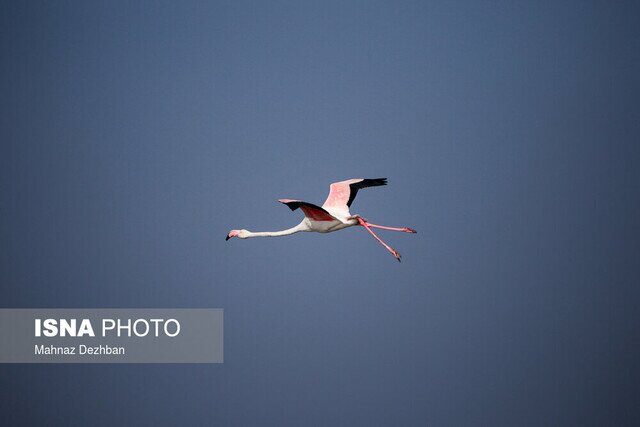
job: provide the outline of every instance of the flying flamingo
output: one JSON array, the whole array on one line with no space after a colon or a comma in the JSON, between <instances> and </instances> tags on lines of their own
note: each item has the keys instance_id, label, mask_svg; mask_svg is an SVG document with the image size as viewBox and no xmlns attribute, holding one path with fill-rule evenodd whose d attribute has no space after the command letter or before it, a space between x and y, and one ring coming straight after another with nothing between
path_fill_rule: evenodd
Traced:
<instances>
[{"instance_id":1,"label":"flying flamingo","mask_svg":"<svg viewBox=\"0 0 640 427\"><path fill-rule=\"evenodd\" d=\"M289 235L299 232L312 232L327 233L358 225L362 226L400 262L402 257L398 252L383 241L370 229L374 228L411 233L417 232L410 228L400 228L383 226L370 223L359 215L351 215L349 209L356 196L358 190L368 187L387 185L387 178L369 179L358 178L330 184L330 192L322 207L303 201L287 199L280 199L279 202L285 204L293 211L300 208L305 216L302 222L294 227L285 230L272 232L252 232L244 229L240 230L231 230L226 237L226 241L233 237L238 237L242 239L254 237L272 237Z\"/></svg>"}]
</instances>

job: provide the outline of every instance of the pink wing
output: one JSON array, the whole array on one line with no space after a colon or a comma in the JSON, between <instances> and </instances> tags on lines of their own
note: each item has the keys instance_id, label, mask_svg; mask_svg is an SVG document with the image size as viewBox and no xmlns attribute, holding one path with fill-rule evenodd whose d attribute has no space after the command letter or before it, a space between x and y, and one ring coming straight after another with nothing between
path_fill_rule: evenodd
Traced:
<instances>
[{"instance_id":1,"label":"pink wing","mask_svg":"<svg viewBox=\"0 0 640 427\"><path fill-rule=\"evenodd\" d=\"M323 208L330 208L349 211L348 210L356 196L358 190L367 187L387 185L387 178L369 179L361 179L352 179L330 184L330 192L328 197L323 205Z\"/></svg>"},{"instance_id":2,"label":"pink wing","mask_svg":"<svg viewBox=\"0 0 640 427\"><path fill-rule=\"evenodd\" d=\"M324 209L320 207L310 203L297 200L285 199L280 199L279 202L285 204L293 211L299 208L303 211L304 215L308 218L315 221L336 221L337 219L330 214Z\"/></svg>"}]
</instances>

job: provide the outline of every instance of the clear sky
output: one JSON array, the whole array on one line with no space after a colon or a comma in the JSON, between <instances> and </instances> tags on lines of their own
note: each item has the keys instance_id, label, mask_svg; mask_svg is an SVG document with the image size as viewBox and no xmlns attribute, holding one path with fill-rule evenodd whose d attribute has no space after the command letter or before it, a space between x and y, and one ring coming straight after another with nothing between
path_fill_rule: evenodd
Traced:
<instances>
[{"instance_id":1,"label":"clear sky","mask_svg":"<svg viewBox=\"0 0 640 427\"><path fill-rule=\"evenodd\" d=\"M242 425L421 426L630 425L639 418L638 281L640 242L638 236L639 51L638 6L632 2L553 1L331 2L13 2L0 5L0 288L2 307L217 307L225 309L225 364L213 365L0 365L2 418L9 425ZM389 186L361 190L351 210L375 223L416 228L419 234L379 233L404 256L400 265L363 230L354 228L327 235L304 233L280 239L223 240L229 229L278 230L297 224L302 216L275 201L283 197L323 203L330 182L357 177L389 177Z\"/></svg>"}]
</instances>

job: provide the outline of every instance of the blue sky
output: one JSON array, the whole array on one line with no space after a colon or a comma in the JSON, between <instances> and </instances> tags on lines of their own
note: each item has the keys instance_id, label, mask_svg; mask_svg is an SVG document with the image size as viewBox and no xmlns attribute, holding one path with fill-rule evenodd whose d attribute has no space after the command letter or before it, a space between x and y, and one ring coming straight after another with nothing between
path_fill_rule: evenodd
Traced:
<instances>
[{"instance_id":1,"label":"blue sky","mask_svg":"<svg viewBox=\"0 0 640 427\"><path fill-rule=\"evenodd\" d=\"M637 419L638 372L632 335L637 331L638 215L638 9L630 3L566 2L236 2L108 2L4 3L0 17L2 104L0 135L0 273L3 307L216 307L225 308L225 363L221 365L17 365L0 367L5 392L3 417L13 423L275 425L625 425ZM278 239L223 240L229 229L278 230L297 224L302 216L276 202L282 197L322 204L331 182L358 177L389 177L389 186L362 190L351 209L375 223L416 228L419 234L379 233L404 256L399 264L363 230L354 228L327 235L306 233Z\"/></svg>"}]
</instances>

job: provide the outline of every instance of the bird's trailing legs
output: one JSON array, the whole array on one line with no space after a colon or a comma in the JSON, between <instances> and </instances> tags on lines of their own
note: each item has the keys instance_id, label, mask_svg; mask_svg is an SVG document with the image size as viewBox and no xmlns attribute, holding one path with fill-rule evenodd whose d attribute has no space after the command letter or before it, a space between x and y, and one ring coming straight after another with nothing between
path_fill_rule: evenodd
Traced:
<instances>
[{"instance_id":1,"label":"bird's trailing legs","mask_svg":"<svg viewBox=\"0 0 640 427\"><path fill-rule=\"evenodd\" d=\"M401 263L401 255L394 249L388 245L377 236L370 228L371 224L368 223L359 216L353 216L358 220L359 224L365 228L376 240L380 243ZM405 230L399 229L395 229L403 231ZM381 225L377 227L382 228Z\"/></svg>"}]
</instances>

